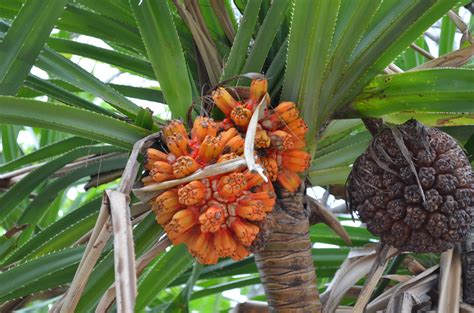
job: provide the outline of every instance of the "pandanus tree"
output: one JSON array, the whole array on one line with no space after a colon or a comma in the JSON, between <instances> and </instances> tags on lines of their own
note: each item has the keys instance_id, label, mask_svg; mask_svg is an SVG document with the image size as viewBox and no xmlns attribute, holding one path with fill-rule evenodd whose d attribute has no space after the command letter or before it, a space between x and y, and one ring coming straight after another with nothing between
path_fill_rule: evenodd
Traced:
<instances>
[{"instance_id":1,"label":"pandanus tree","mask_svg":"<svg viewBox=\"0 0 474 313\"><path fill-rule=\"evenodd\" d=\"M470 161L453 137L472 154L474 93L472 68L473 42L468 26L452 11L467 3L451 0L434 1L384 0L369 1L215 0L1 0L0 5L0 121L2 128L0 223L0 299L3 311L18 309L41 299L56 312L104 311L115 308L122 312L151 310L171 312L189 310L189 303L223 291L262 283L269 308L277 312L333 312L348 290L371 270L352 256L347 258L349 242L358 247L378 241L364 227L342 226L317 201L306 195L306 187L324 186L345 198L340 188L348 180L349 206L373 234L382 237L376 254L363 256L374 264L354 308L360 312L367 304L390 257L398 254L388 268L394 274L407 252L443 252L450 248L450 254L441 258L439 310L449 313L459 306L461 281L448 282L462 272L448 266L463 258L463 302L474 303L472 227L473 178ZM133 86L100 80L98 71L87 71L76 63L81 58L95 61L132 80L142 77L160 87ZM423 33L442 17L438 59L430 55ZM40 139L28 152L16 142L20 131ZM86 189L73 201L67 198L66 190L79 185ZM199 301L200 311L220 310L217 300L211 305ZM310 226L323 220L344 237L345 243L321 224ZM315 248L314 242L339 244L341 249ZM460 49L453 51L455 32L462 33ZM387 278L379 283L374 297L380 295L388 285ZM422 276L438 278L437 267ZM422 260L411 254L412 267ZM373 310L385 300L371 303ZM148 108L137 105L147 99Z\"/></svg>"}]
</instances>

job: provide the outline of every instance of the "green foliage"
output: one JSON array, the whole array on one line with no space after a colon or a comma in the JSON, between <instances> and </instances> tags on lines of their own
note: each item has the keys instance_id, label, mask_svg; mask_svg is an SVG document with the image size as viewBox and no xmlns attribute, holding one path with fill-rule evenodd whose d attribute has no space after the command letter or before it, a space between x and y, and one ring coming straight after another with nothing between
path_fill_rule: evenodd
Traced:
<instances>
[{"instance_id":1,"label":"green foliage","mask_svg":"<svg viewBox=\"0 0 474 313\"><path fill-rule=\"evenodd\" d=\"M7 95L15 95L21 85L28 74L57 20L63 12L67 0L62 0L40 1L31 0L26 2L19 12L7 34L0 44L0 76L0 94Z\"/></svg>"},{"instance_id":2,"label":"green foliage","mask_svg":"<svg viewBox=\"0 0 474 313\"><path fill-rule=\"evenodd\" d=\"M0 123L9 124L26 125L36 127L43 127L66 132L99 141L109 143L118 147L129 148L139 139L149 134L149 131L130 124L123 121L89 111L75 108L50 102L43 102L34 100L10 97L0 96ZM49 117L54 116L54 121Z\"/></svg>"},{"instance_id":3,"label":"green foliage","mask_svg":"<svg viewBox=\"0 0 474 313\"><path fill-rule=\"evenodd\" d=\"M474 92L471 81L474 71L470 69L443 68L380 76L373 80L356 99L350 108L357 112L357 117L366 117L383 116L386 121L400 123L407 119L408 115L428 125L441 126L471 125L472 121L465 113L473 113L472 99L474 99ZM448 101L450 106L445 106Z\"/></svg>"},{"instance_id":4,"label":"green foliage","mask_svg":"<svg viewBox=\"0 0 474 313\"><path fill-rule=\"evenodd\" d=\"M192 101L191 85L186 64L177 31L173 22L170 10L166 1L148 1L130 0L130 2L146 47L149 58L166 100L175 117L184 116Z\"/></svg>"},{"instance_id":5,"label":"green foliage","mask_svg":"<svg viewBox=\"0 0 474 313\"><path fill-rule=\"evenodd\" d=\"M308 139L314 157L307 176L313 185L344 185L353 162L365 149L371 137L360 119L379 117L390 123L400 123L414 117L429 125L440 126L464 144L470 155L474 154L472 67L412 70L428 61L427 57L410 47L412 43L429 51L423 33L440 18L439 55L453 52L455 45L455 25L445 14L457 4L456 0L435 1L387 0L368 1L258 0L192 1L200 29L210 35L213 47L198 47L196 36L172 1L136 0L47 0L1 0L0 5L0 119L1 126L0 184L0 303L23 297L27 306L33 294L70 283L84 251L83 239L94 227L104 189L114 187L134 142L158 130L165 112L171 112L173 117L186 119L192 104L199 113L200 98L212 87L202 48L217 50L215 64L223 64L217 71L222 81L249 72L261 72L267 75L273 105L283 99L297 102L310 128ZM170 248L152 261L138 279L137 311L167 312L194 310L209 312L229 311L231 301L223 292L238 288L242 294L248 294L251 287L261 282L252 256L239 262L224 260L213 266L193 265L193 259L182 245ZM350 249L329 227L320 224L311 226L310 237L317 246L312 251L321 290L329 283ZM92 312L114 281L114 259L112 242L108 242L88 281L76 312ZM151 214L134 219L134 240L136 257L143 256L163 233ZM97 71L82 68L79 59L124 73L130 81L141 79L146 87L100 79ZM356 248L378 240L362 227L344 226ZM385 74L384 69L393 62L405 73ZM24 136L31 136L35 142L29 146L24 143ZM52 300L42 301L35 308L42 309ZM143 108L140 100L146 100L149 108ZM438 259L422 256L433 264ZM252 298L266 300L259 293ZM323 244L335 246L331 248L319 248Z\"/></svg>"}]
</instances>

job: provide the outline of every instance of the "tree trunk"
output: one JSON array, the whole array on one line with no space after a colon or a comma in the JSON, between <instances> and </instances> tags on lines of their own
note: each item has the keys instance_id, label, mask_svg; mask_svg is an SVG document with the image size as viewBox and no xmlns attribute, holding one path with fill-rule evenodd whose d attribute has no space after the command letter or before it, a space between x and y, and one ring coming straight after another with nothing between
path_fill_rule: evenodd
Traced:
<instances>
[{"instance_id":1,"label":"tree trunk","mask_svg":"<svg viewBox=\"0 0 474 313\"><path fill-rule=\"evenodd\" d=\"M271 312L321 312L321 305L316 283L316 276L311 251L312 244L309 237L309 221L303 205L303 191L292 194L282 191L278 198L277 204L272 214L274 222L273 231L268 240L265 249L255 254L255 259L266 294Z\"/></svg>"},{"instance_id":2,"label":"tree trunk","mask_svg":"<svg viewBox=\"0 0 474 313\"><path fill-rule=\"evenodd\" d=\"M472 221L470 231L466 240L464 241L462 246L463 250L463 259L462 257L463 265L462 263L463 271L463 301L469 304L474 305L474 211L471 215Z\"/></svg>"}]
</instances>

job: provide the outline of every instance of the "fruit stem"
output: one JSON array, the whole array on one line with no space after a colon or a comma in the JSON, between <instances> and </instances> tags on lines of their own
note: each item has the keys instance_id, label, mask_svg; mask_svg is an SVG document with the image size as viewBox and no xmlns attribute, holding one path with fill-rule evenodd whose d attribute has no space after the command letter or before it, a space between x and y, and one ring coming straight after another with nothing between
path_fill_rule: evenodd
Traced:
<instances>
[{"instance_id":1,"label":"fruit stem","mask_svg":"<svg viewBox=\"0 0 474 313\"><path fill-rule=\"evenodd\" d=\"M378 133L380 129L383 125L383 120L380 118L363 118L362 120L364 124L371 134L374 136Z\"/></svg>"}]
</instances>

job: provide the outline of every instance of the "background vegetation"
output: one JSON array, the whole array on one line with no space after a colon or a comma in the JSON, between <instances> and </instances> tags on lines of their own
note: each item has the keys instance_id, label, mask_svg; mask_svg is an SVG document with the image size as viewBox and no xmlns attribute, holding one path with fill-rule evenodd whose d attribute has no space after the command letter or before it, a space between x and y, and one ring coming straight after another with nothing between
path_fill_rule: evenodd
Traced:
<instances>
[{"instance_id":1,"label":"background vegetation","mask_svg":"<svg viewBox=\"0 0 474 313\"><path fill-rule=\"evenodd\" d=\"M342 189L354 159L364 151L371 137L361 118L381 118L388 123L400 123L412 117L432 126L438 126L454 136L472 156L474 150L472 30L474 22L463 22L456 13L469 18L470 14L460 5L470 5L453 0L431 1L392 0L377 1L245 0L225 1L77 0L1 0L0 5L0 121L1 127L0 180L0 296L1 310L45 311L60 298L73 278L84 251L88 236L96 223L104 190L116 188L134 142L160 129L160 122L171 117L183 118L197 114L206 103L202 98L212 86L242 73L263 72L268 78L272 101L283 99L297 101L310 127L309 145L315 156L307 178L315 186L322 186L338 197L344 197ZM161 312L187 308L202 312L225 312L238 301L265 299L253 258L237 262L226 260L216 265L204 267L197 265L182 246L176 246L153 258L138 279L137 311ZM377 239L343 213L339 218L352 242L351 247L324 224L313 225L310 233L320 292L324 291L352 248L376 243ZM114 281L113 245L110 240L106 245L77 305L77 312L93 310ZM152 216L135 205L132 209L134 243L137 259L147 254L163 233ZM438 255L409 255L408 262L390 267L393 273L410 274L409 264L421 264L425 269L440 262ZM349 294L341 303L353 305L355 297ZM321 203L331 207L327 192ZM248 79L240 78L237 84L248 85Z\"/></svg>"}]
</instances>

